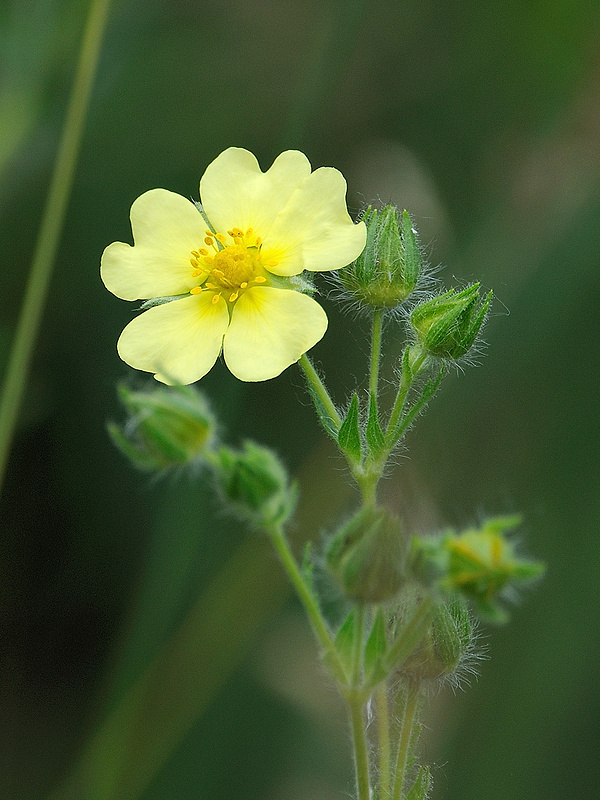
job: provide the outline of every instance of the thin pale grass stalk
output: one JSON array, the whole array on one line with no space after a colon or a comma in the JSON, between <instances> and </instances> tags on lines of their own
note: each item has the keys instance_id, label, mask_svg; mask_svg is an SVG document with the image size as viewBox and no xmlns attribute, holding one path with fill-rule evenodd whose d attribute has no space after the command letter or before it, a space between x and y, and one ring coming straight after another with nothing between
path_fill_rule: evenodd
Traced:
<instances>
[{"instance_id":1,"label":"thin pale grass stalk","mask_svg":"<svg viewBox=\"0 0 600 800\"><path fill-rule=\"evenodd\" d=\"M62 134L44 210L22 306L6 371L0 406L0 492L4 481L7 464L29 371L32 355L47 297L49 284L73 182L77 158L80 148L86 115L97 68L111 0L92 0L82 41L78 63Z\"/></svg>"}]
</instances>

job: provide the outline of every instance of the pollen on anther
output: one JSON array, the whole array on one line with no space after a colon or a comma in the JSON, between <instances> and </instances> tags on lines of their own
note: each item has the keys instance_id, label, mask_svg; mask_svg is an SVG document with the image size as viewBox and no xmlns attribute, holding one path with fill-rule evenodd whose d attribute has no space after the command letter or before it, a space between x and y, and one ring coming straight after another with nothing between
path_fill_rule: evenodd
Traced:
<instances>
[{"instance_id":1,"label":"pollen on anther","mask_svg":"<svg viewBox=\"0 0 600 800\"><path fill-rule=\"evenodd\" d=\"M216 235L216 239L223 244L226 242L226 238L223 234L217 233Z\"/></svg>"},{"instance_id":2,"label":"pollen on anther","mask_svg":"<svg viewBox=\"0 0 600 800\"><path fill-rule=\"evenodd\" d=\"M267 279L263 276L258 276L254 278L254 282L259 284L266 283Z\"/></svg>"},{"instance_id":3,"label":"pollen on anther","mask_svg":"<svg viewBox=\"0 0 600 800\"><path fill-rule=\"evenodd\" d=\"M231 294L229 298L229 302L233 302L236 300L237 300L239 293L236 291Z\"/></svg>"},{"instance_id":4,"label":"pollen on anther","mask_svg":"<svg viewBox=\"0 0 600 800\"><path fill-rule=\"evenodd\" d=\"M248 284L246 281L245 281L241 283L240 286L241 289L246 289Z\"/></svg>"},{"instance_id":5,"label":"pollen on anther","mask_svg":"<svg viewBox=\"0 0 600 800\"><path fill-rule=\"evenodd\" d=\"M212 238L207 236L206 238L205 236L204 242L208 245L213 245L213 241Z\"/></svg>"},{"instance_id":6,"label":"pollen on anther","mask_svg":"<svg viewBox=\"0 0 600 800\"><path fill-rule=\"evenodd\" d=\"M190 265L191 263L192 267L197 268L198 266L198 262L196 258L191 258L190 261Z\"/></svg>"},{"instance_id":7,"label":"pollen on anther","mask_svg":"<svg viewBox=\"0 0 600 800\"><path fill-rule=\"evenodd\" d=\"M213 297L211 302L213 305L217 303L220 298L220 296L219 294L215 294Z\"/></svg>"},{"instance_id":8,"label":"pollen on anther","mask_svg":"<svg viewBox=\"0 0 600 800\"><path fill-rule=\"evenodd\" d=\"M204 248L200 248L198 252L198 255L203 256L207 256L209 251Z\"/></svg>"},{"instance_id":9,"label":"pollen on anther","mask_svg":"<svg viewBox=\"0 0 600 800\"><path fill-rule=\"evenodd\" d=\"M203 290L204 289L200 286L198 286L191 289L190 290L190 294L195 295L196 295L200 294Z\"/></svg>"}]
</instances>

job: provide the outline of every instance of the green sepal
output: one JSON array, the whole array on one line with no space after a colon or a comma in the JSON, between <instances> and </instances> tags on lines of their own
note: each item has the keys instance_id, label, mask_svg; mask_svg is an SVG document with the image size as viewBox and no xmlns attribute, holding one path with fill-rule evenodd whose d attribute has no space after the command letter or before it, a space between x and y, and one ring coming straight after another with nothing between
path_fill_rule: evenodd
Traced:
<instances>
[{"instance_id":1,"label":"green sepal","mask_svg":"<svg viewBox=\"0 0 600 800\"><path fill-rule=\"evenodd\" d=\"M405 210L402 211L402 241L404 249L404 256L405 262L404 271L407 281L415 286L423 269L423 260L409 213Z\"/></svg>"},{"instance_id":2,"label":"green sepal","mask_svg":"<svg viewBox=\"0 0 600 800\"><path fill-rule=\"evenodd\" d=\"M387 672L383 665L387 649L386 627L385 620L381 607L379 607L376 613L370 633L366 643L364 654L365 684L369 687L375 686L379 682L387 677Z\"/></svg>"},{"instance_id":3,"label":"green sepal","mask_svg":"<svg viewBox=\"0 0 600 800\"><path fill-rule=\"evenodd\" d=\"M355 649L355 639L357 634L356 615L355 609L352 609L347 616L336 634L334 642L336 650L343 665L349 674L353 661L353 657Z\"/></svg>"},{"instance_id":4,"label":"green sepal","mask_svg":"<svg viewBox=\"0 0 600 800\"><path fill-rule=\"evenodd\" d=\"M376 396L371 392L369 400L369 410L366 431L366 437L369 453L373 460L377 460L385 448L385 438L379 422Z\"/></svg>"},{"instance_id":5,"label":"green sepal","mask_svg":"<svg viewBox=\"0 0 600 800\"><path fill-rule=\"evenodd\" d=\"M107 425L107 430L113 443L121 452L124 456L130 460L134 467L143 471L149 471L157 468L156 458L152 455L147 454L141 449L129 440L115 423L109 422Z\"/></svg>"},{"instance_id":6,"label":"green sepal","mask_svg":"<svg viewBox=\"0 0 600 800\"><path fill-rule=\"evenodd\" d=\"M362 456L362 445L359 426L359 403L358 394L354 392L345 418L341 426L337 435L338 444L342 451L354 461L360 463Z\"/></svg>"},{"instance_id":7,"label":"green sepal","mask_svg":"<svg viewBox=\"0 0 600 800\"><path fill-rule=\"evenodd\" d=\"M425 766L420 766L418 772L417 777L409 791L404 797L404 800L426 800L427 797L431 788L432 781L429 767Z\"/></svg>"}]
</instances>

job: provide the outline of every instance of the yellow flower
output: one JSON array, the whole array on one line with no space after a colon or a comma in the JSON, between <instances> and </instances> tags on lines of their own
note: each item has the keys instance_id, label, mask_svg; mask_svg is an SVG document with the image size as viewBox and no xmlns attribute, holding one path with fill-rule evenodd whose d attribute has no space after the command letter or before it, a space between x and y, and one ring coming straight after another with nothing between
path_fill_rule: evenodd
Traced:
<instances>
[{"instance_id":1,"label":"yellow flower","mask_svg":"<svg viewBox=\"0 0 600 800\"><path fill-rule=\"evenodd\" d=\"M263 174L254 155L242 148L228 148L208 166L200 183L202 211L186 198L163 189L148 190L133 203L130 216L135 246L116 241L107 247L102 255L101 276L108 290L125 300L162 299L128 324L118 340L119 357L136 369L153 372L161 382L187 384L198 380L211 369L222 350L227 367L239 380L258 381L274 378L316 344L327 330L327 316L319 304L304 292L299 275L304 271L330 271L346 266L362 252L366 236L364 223L353 224L345 204L346 183L340 172L332 168L320 168L312 172L308 159L298 151L283 152Z\"/></svg>"}]
</instances>

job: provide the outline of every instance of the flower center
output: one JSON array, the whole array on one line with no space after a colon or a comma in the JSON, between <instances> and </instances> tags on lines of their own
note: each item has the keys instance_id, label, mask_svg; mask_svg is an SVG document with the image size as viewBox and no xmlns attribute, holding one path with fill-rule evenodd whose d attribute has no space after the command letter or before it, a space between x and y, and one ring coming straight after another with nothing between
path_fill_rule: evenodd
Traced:
<instances>
[{"instance_id":1,"label":"flower center","mask_svg":"<svg viewBox=\"0 0 600 800\"><path fill-rule=\"evenodd\" d=\"M212 302L216 303L222 295L230 304L238 299L239 293L249 287L250 284L261 284L267 282L261 262L261 238L253 235L252 229L248 229L245 233L238 228L234 228L226 233L233 243L228 243L228 238L222 234L206 230L204 243L213 249L213 255L206 247L192 252L190 262L193 268L192 276L200 278L200 285L191 289L190 294L199 294L206 289L215 292Z\"/></svg>"}]
</instances>

